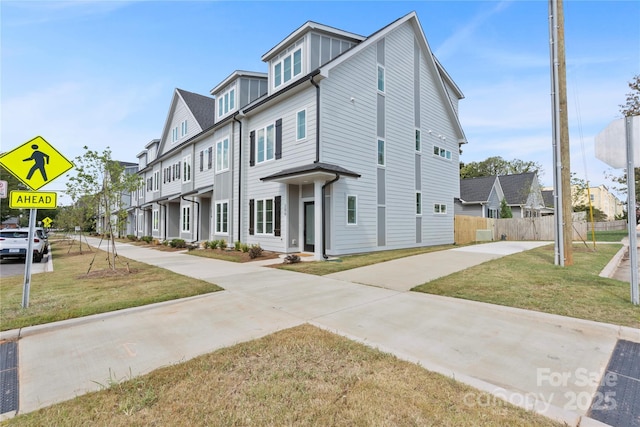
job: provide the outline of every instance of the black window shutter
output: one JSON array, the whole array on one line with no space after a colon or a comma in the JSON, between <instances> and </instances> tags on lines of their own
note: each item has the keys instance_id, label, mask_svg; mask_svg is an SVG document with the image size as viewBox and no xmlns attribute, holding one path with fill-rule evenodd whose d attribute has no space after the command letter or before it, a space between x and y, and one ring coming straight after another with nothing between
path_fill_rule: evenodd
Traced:
<instances>
[{"instance_id":1,"label":"black window shutter","mask_svg":"<svg viewBox=\"0 0 640 427\"><path fill-rule=\"evenodd\" d=\"M200 154L200 161L199 170L202 171L204 170L204 151L200 151L199 156Z\"/></svg>"},{"instance_id":2,"label":"black window shutter","mask_svg":"<svg viewBox=\"0 0 640 427\"><path fill-rule=\"evenodd\" d=\"M255 164L255 131L251 131L250 134L250 166L254 166Z\"/></svg>"},{"instance_id":3,"label":"black window shutter","mask_svg":"<svg viewBox=\"0 0 640 427\"><path fill-rule=\"evenodd\" d=\"M281 196L276 196L274 199L274 235L277 236L281 236Z\"/></svg>"},{"instance_id":4,"label":"black window shutter","mask_svg":"<svg viewBox=\"0 0 640 427\"><path fill-rule=\"evenodd\" d=\"M278 119L275 124L275 159L280 159L282 156L282 119Z\"/></svg>"},{"instance_id":5,"label":"black window shutter","mask_svg":"<svg viewBox=\"0 0 640 427\"><path fill-rule=\"evenodd\" d=\"M250 199L249 202L249 235L254 235L254 199Z\"/></svg>"}]
</instances>

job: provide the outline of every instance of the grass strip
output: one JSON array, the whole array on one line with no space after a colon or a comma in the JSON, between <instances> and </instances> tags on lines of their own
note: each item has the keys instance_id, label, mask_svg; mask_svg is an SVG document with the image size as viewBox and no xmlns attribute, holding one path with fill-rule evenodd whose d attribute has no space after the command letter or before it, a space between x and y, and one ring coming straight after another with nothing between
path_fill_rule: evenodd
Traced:
<instances>
[{"instance_id":1,"label":"grass strip","mask_svg":"<svg viewBox=\"0 0 640 427\"><path fill-rule=\"evenodd\" d=\"M308 325L303 325L270 335L264 338L222 349L181 364L159 369L147 375L120 382L110 379L105 380L105 390L88 394L38 411L13 418L7 424L13 426L63 425L68 426L98 425L121 426L169 425L264 426L423 426L428 425L451 426L469 425L478 426L557 426L561 425L540 415L515 407L492 396L393 356Z\"/></svg>"},{"instance_id":2,"label":"grass strip","mask_svg":"<svg viewBox=\"0 0 640 427\"><path fill-rule=\"evenodd\" d=\"M115 270L110 270L106 258L106 251L79 252L77 243L69 252L69 242L52 242L51 247L55 271L32 275L29 308L22 309L23 276L3 278L0 285L0 330L7 330L85 316L213 292L223 289L217 285L177 274L167 270L118 256ZM93 263L91 273L87 274L92 259Z\"/></svg>"},{"instance_id":3,"label":"grass strip","mask_svg":"<svg viewBox=\"0 0 640 427\"><path fill-rule=\"evenodd\" d=\"M607 278L600 277L599 273L622 246L618 244L602 244L596 246L596 251L582 244L574 244L573 251L574 265L562 267L554 265L554 245L545 246L487 262L479 265L421 285L412 290L416 291L496 304L632 327L640 328L640 307L631 304L629 283Z\"/></svg>"}]
</instances>

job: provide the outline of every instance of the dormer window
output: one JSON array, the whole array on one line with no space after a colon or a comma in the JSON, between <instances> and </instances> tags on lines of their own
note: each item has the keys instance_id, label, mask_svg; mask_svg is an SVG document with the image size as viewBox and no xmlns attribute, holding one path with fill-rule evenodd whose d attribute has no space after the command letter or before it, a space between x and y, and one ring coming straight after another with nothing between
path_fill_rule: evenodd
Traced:
<instances>
[{"instance_id":1,"label":"dormer window","mask_svg":"<svg viewBox=\"0 0 640 427\"><path fill-rule=\"evenodd\" d=\"M222 117L235 109L236 100L235 97L235 86L232 86L218 96L218 117Z\"/></svg>"},{"instance_id":2,"label":"dormer window","mask_svg":"<svg viewBox=\"0 0 640 427\"><path fill-rule=\"evenodd\" d=\"M297 49L289 51L278 58L278 60L273 63L273 73L274 87L276 88L302 74L302 47L298 47Z\"/></svg>"}]
</instances>

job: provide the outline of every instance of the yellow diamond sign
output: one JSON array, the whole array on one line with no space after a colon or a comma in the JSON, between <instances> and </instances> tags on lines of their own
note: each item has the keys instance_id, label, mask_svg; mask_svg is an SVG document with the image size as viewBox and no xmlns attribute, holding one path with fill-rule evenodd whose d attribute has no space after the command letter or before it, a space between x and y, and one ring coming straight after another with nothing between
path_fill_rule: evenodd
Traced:
<instances>
[{"instance_id":1,"label":"yellow diamond sign","mask_svg":"<svg viewBox=\"0 0 640 427\"><path fill-rule=\"evenodd\" d=\"M73 164L68 160L43 138L39 136L10 151L0 157L0 164L19 180L33 190L37 190L52 181L72 168Z\"/></svg>"}]
</instances>

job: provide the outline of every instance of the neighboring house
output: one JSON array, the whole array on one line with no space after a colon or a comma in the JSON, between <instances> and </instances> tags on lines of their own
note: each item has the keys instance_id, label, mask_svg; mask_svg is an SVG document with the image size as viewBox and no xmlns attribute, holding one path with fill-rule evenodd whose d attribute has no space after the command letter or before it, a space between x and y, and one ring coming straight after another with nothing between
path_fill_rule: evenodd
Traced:
<instances>
[{"instance_id":1,"label":"neighboring house","mask_svg":"<svg viewBox=\"0 0 640 427\"><path fill-rule=\"evenodd\" d=\"M553 190L543 189L542 194L545 208L541 210L541 215L544 216L549 215L553 215L555 212L554 205L555 207L555 196Z\"/></svg>"},{"instance_id":2,"label":"neighboring house","mask_svg":"<svg viewBox=\"0 0 640 427\"><path fill-rule=\"evenodd\" d=\"M458 119L458 101L464 96L432 54L415 13L410 13L367 37L308 21L261 57L268 67L268 73L235 71L211 90L212 98L176 89L161 138L150 142L138 156L145 187L132 196L131 216L137 236L150 235L160 239L182 238L189 241L217 240L238 241L279 252L313 251L316 259L334 255L450 243L454 242L452 201L459 196L459 145L467 142Z\"/></svg>"},{"instance_id":3,"label":"neighboring house","mask_svg":"<svg viewBox=\"0 0 640 427\"><path fill-rule=\"evenodd\" d=\"M590 198L591 205L606 214L608 221L612 221L623 216L626 208L625 204L609 191L605 185L601 185L597 187L590 187L588 193L586 189L576 196L574 204L577 205L589 205L588 198ZM577 188L572 186L572 191L575 195Z\"/></svg>"},{"instance_id":4,"label":"neighboring house","mask_svg":"<svg viewBox=\"0 0 640 427\"><path fill-rule=\"evenodd\" d=\"M494 218L499 218L502 200L511 208L513 218L536 217L545 213L545 204L536 173L524 173L511 175L480 177L460 180L460 197L455 200L455 214Z\"/></svg>"},{"instance_id":5,"label":"neighboring house","mask_svg":"<svg viewBox=\"0 0 640 427\"><path fill-rule=\"evenodd\" d=\"M455 215L466 215L490 218L499 218L501 204L504 194L497 176L489 176L464 179L460 179L460 197L454 200Z\"/></svg>"},{"instance_id":6,"label":"neighboring house","mask_svg":"<svg viewBox=\"0 0 640 427\"><path fill-rule=\"evenodd\" d=\"M537 173L533 172L525 173L500 176L499 179L507 204L511 209L513 218L537 217L540 216L545 206L541 189L538 179Z\"/></svg>"}]
</instances>

